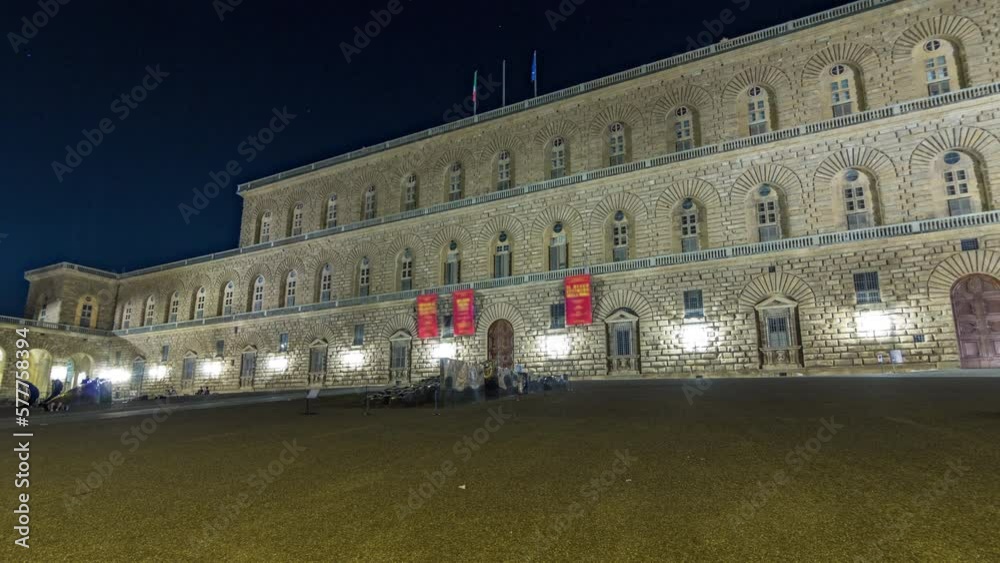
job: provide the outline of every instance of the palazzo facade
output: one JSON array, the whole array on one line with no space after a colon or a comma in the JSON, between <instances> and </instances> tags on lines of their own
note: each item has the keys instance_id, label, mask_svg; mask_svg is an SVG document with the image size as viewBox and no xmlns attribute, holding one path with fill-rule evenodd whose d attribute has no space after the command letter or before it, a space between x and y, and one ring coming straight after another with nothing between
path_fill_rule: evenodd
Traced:
<instances>
[{"instance_id":1,"label":"palazzo facade","mask_svg":"<svg viewBox=\"0 0 1000 563\"><path fill-rule=\"evenodd\" d=\"M31 378L44 390L52 379L97 375L112 378L123 391L188 390L209 384L216 392L402 382L436 374L440 357L522 364L537 375L567 373L577 378L694 377L876 373L895 359L897 370L1000 368L1000 47L989 32L1000 28L1000 4L987 0L865 0L525 102L242 185L243 218L238 249L121 275L66 263L30 271L25 319L0 318L1 389L13 390L15 327L31 329ZM563 279L586 272L593 277L593 324L566 327ZM460 289L475 290L476 335L452 336L449 294ZM440 338L418 339L415 305L418 294L440 294Z\"/></svg>"}]
</instances>

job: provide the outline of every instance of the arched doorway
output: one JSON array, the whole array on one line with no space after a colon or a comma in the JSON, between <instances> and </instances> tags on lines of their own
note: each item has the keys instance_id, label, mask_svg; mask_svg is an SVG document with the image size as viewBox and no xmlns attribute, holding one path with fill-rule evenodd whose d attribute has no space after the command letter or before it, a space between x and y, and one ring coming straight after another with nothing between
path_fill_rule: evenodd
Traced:
<instances>
[{"instance_id":1,"label":"arched doorway","mask_svg":"<svg viewBox=\"0 0 1000 563\"><path fill-rule=\"evenodd\" d=\"M1000 281L993 277L981 274L974 274L959 280L952 289L952 304L962 368L1000 368Z\"/></svg>"},{"instance_id":2,"label":"arched doorway","mask_svg":"<svg viewBox=\"0 0 1000 563\"><path fill-rule=\"evenodd\" d=\"M488 359L495 362L498 369L508 368L509 369L513 367L514 363L513 355L514 351L514 331L510 321L501 319L494 322L490 327L488 331Z\"/></svg>"}]
</instances>

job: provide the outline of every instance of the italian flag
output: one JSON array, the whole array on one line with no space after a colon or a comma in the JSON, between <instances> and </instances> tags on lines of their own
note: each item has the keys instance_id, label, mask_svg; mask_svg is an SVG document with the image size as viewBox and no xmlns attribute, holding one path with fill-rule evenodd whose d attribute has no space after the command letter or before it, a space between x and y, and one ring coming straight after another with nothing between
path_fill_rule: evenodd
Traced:
<instances>
[{"instance_id":1,"label":"italian flag","mask_svg":"<svg viewBox=\"0 0 1000 563\"><path fill-rule=\"evenodd\" d=\"M478 102L478 71L475 71L474 76L474 80L472 94L472 100L476 105Z\"/></svg>"}]
</instances>

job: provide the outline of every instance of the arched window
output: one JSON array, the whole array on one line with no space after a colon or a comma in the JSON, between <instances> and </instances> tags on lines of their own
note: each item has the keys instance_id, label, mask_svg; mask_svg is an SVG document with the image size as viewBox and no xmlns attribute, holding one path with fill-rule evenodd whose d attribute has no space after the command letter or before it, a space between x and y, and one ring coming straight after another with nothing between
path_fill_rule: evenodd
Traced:
<instances>
[{"instance_id":1,"label":"arched window","mask_svg":"<svg viewBox=\"0 0 1000 563\"><path fill-rule=\"evenodd\" d=\"M358 295L363 297L370 295L371 283L370 261L368 257L364 257L361 261L358 270Z\"/></svg>"},{"instance_id":2,"label":"arched window","mask_svg":"<svg viewBox=\"0 0 1000 563\"><path fill-rule=\"evenodd\" d=\"M747 98L747 115L749 130L751 136L768 132L771 128L770 109L770 101L768 93L766 89L758 85L754 85L749 88L746 94Z\"/></svg>"},{"instance_id":3,"label":"arched window","mask_svg":"<svg viewBox=\"0 0 1000 563\"><path fill-rule=\"evenodd\" d=\"M262 311L264 306L265 284L265 279L263 275L259 275L256 279L253 286L251 298L251 311L256 312Z\"/></svg>"},{"instance_id":4,"label":"arched window","mask_svg":"<svg viewBox=\"0 0 1000 563\"><path fill-rule=\"evenodd\" d=\"M948 93L962 88L959 74L958 53L956 46L949 41L938 38L932 38L925 42L919 48L923 51L917 55L918 60L922 60L924 76L928 96L936 96Z\"/></svg>"},{"instance_id":5,"label":"arched window","mask_svg":"<svg viewBox=\"0 0 1000 563\"><path fill-rule=\"evenodd\" d=\"M842 190L844 201L844 210L846 214L846 221L848 230L862 229L876 226L875 215L875 207L874 194L870 177L864 172L854 169L848 169L842 175Z\"/></svg>"},{"instance_id":6,"label":"arched window","mask_svg":"<svg viewBox=\"0 0 1000 563\"><path fill-rule=\"evenodd\" d=\"M399 271L399 275L400 279L399 288L400 291L409 291L413 289L413 252L408 248L403 251L403 252L400 258Z\"/></svg>"},{"instance_id":7,"label":"arched window","mask_svg":"<svg viewBox=\"0 0 1000 563\"><path fill-rule=\"evenodd\" d=\"M271 238L272 220L272 212L266 212L261 216L258 237L258 243L265 243L270 242Z\"/></svg>"},{"instance_id":8,"label":"arched window","mask_svg":"<svg viewBox=\"0 0 1000 563\"><path fill-rule=\"evenodd\" d=\"M681 251L685 253L699 251L701 246L700 208L692 198L686 198L682 202L678 211L681 247Z\"/></svg>"},{"instance_id":9,"label":"arched window","mask_svg":"<svg viewBox=\"0 0 1000 563\"><path fill-rule=\"evenodd\" d=\"M144 317L143 326L152 326L155 322L155 299L153 296L149 296L146 301L145 312Z\"/></svg>"},{"instance_id":10,"label":"arched window","mask_svg":"<svg viewBox=\"0 0 1000 563\"><path fill-rule=\"evenodd\" d=\"M284 296L284 307L294 307L296 304L297 276L297 272L293 270L287 274Z\"/></svg>"},{"instance_id":11,"label":"arched window","mask_svg":"<svg viewBox=\"0 0 1000 563\"><path fill-rule=\"evenodd\" d=\"M569 268L568 257L568 244L567 235L564 226L561 222L558 222L552 227L548 243L549 265L549 270L554 271L563 270Z\"/></svg>"},{"instance_id":12,"label":"arched window","mask_svg":"<svg viewBox=\"0 0 1000 563\"><path fill-rule=\"evenodd\" d=\"M620 210L615 213L611 228L611 237L612 259L613 262L625 261L629 259L629 230L628 221L623 211Z\"/></svg>"},{"instance_id":13,"label":"arched window","mask_svg":"<svg viewBox=\"0 0 1000 563\"><path fill-rule=\"evenodd\" d=\"M220 314L224 316L228 316L234 314L234 303L235 285L231 280L224 286L221 302L222 303Z\"/></svg>"},{"instance_id":14,"label":"arched window","mask_svg":"<svg viewBox=\"0 0 1000 563\"><path fill-rule=\"evenodd\" d=\"M449 173L449 184L448 201L456 201L462 199L464 190L463 185L463 168L461 163L456 162L451 165Z\"/></svg>"},{"instance_id":15,"label":"arched window","mask_svg":"<svg viewBox=\"0 0 1000 563\"><path fill-rule=\"evenodd\" d=\"M552 140L551 145L549 158L550 166L550 179L561 178L567 174L568 167L567 148L565 139L562 137L557 137Z\"/></svg>"},{"instance_id":16,"label":"arched window","mask_svg":"<svg viewBox=\"0 0 1000 563\"><path fill-rule=\"evenodd\" d=\"M180 297L179 292L174 292L171 297L169 309L168 319L168 323L176 323L179 317Z\"/></svg>"},{"instance_id":17,"label":"arched window","mask_svg":"<svg viewBox=\"0 0 1000 563\"><path fill-rule=\"evenodd\" d=\"M620 309L613 313L605 320L607 332L608 352L608 368L609 374L628 375L636 375L640 373L640 360L638 336L639 317L632 311L628 309Z\"/></svg>"},{"instance_id":18,"label":"arched window","mask_svg":"<svg viewBox=\"0 0 1000 563\"><path fill-rule=\"evenodd\" d=\"M943 195L945 199L949 216L955 216L973 213L980 211L982 202L975 161L966 153L955 151L949 151L941 156L937 165L941 172L940 179Z\"/></svg>"},{"instance_id":19,"label":"arched window","mask_svg":"<svg viewBox=\"0 0 1000 563\"><path fill-rule=\"evenodd\" d=\"M776 294L755 306L758 324L758 337L761 367L765 369L777 369L801 366L801 349L799 334L797 302Z\"/></svg>"},{"instance_id":20,"label":"arched window","mask_svg":"<svg viewBox=\"0 0 1000 563\"><path fill-rule=\"evenodd\" d=\"M625 125L620 122L610 125L608 142L609 152L609 165L614 166L626 163L627 148Z\"/></svg>"},{"instance_id":21,"label":"arched window","mask_svg":"<svg viewBox=\"0 0 1000 563\"><path fill-rule=\"evenodd\" d=\"M131 325L133 312L133 306L131 302L125 304L123 312L122 321L122 329L129 329Z\"/></svg>"},{"instance_id":22,"label":"arched window","mask_svg":"<svg viewBox=\"0 0 1000 563\"><path fill-rule=\"evenodd\" d=\"M418 191L417 178L416 174L409 174L404 182L403 210L406 211L417 209L418 205Z\"/></svg>"},{"instance_id":23,"label":"arched window","mask_svg":"<svg viewBox=\"0 0 1000 563\"><path fill-rule=\"evenodd\" d=\"M364 195L364 199L363 220L370 220L376 218L377 214L377 207L376 190L375 186L370 186L366 191Z\"/></svg>"},{"instance_id":24,"label":"arched window","mask_svg":"<svg viewBox=\"0 0 1000 563\"><path fill-rule=\"evenodd\" d=\"M783 237L781 225L782 213L778 192L771 186L765 184L760 186L754 197L754 204L758 242L765 242L779 240Z\"/></svg>"},{"instance_id":25,"label":"arched window","mask_svg":"<svg viewBox=\"0 0 1000 563\"><path fill-rule=\"evenodd\" d=\"M196 291L194 302L194 309L192 318L197 319L203 319L205 316L205 312L207 292L205 288L201 287Z\"/></svg>"},{"instance_id":26,"label":"arched window","mask_svg":"<svg viewBox=\"0 0 1000 563\"><path fill-rule=\"evenodd\" d=\"M328 302L332 300L332 278L333 272L330 264L325 264L320 274L319 293L319 302L324 303Z\"/></svg>"},{"instance_id":27,"label":"arched window","mask_svg":"<svg viewBox=\"0 0 1000 563\"><path fill-rule=\"evenodd\" d=\"M831 117L839 117L854 114L855 108L861 111L861 94L856 73L850 65L838 63L831 66L828 70L829 80L829 90L831 109Z\"/></svg>"},{"instance_id":28,"label":"arched window","mask_svg":"<svg viewBox=\"0 0 1000 563\"><path fill-rule=\"evenodd\" d=\"M412 337L406 330L401 330L390 336L390 374L391 380L400 383L410 381L410 356Z\"/></svg>"},{"instance_id":29,"label":"arched window","mask_svg":"<svg viewBox=\"0 0 1000 563\"><path fill-rule=\"evenodd\" d=\"M505 150L499 153L497 160L497 191L502 191L512 188L512 159L509 151Z\"/></svg>"},{"instance_id":30,"label":"arched window","mask_svg":"<svg viewBox=\"0 0 1000 563\"><path fill-rule=\"evenodd\" d=\"M304 206L302 203L298 203L293 209L291 215L289 236L297 236L303 233L303 224Z\"/></svg>"},{"instance_id":31,"label":"arched window","mask_svg":"<svg viewBox=\"0 0 1000 563\"><path fill-rule=\"evenodd\" d=\"M327 373L327 361L329 350L329 346L326 340L316 340L310 346L309 375L310 383L318 383L323 382Z\"/></svg>"},{"instance_id":32,"label":"arched window","mask_svg":"<svg viewBox=\"0 0 1000 563\"><path fill-rule=\"evenodd\" d=\"M674 144L674 149L676 153L693 149L696 145L696 128L695 115L692 109L686 106L681 106L676 109L673 116Z\"/></svg>"},{"instance_id":33,"label":"arched window","mask_svg":"<svg viewBox=\"0 0 1000 563\"><path fill-rule=\"evenodd\" d=\"M95 299L91 296L85 296L81 301L79 312L79 326L85 328L93 328L95 313Z\"/></svg>"},{"instance_id":34,"label":"arched window","mask_svg":"<svg viewBox=\"0 0 1000 563\"><path fill-rule=\"evenodd\" d=\"M336 227L338 222L337 217L337 197L335 194L330 196L327 202L326 211L325 228L331 228Z\"/></svg>"},{"instance_id":35,"label":"arched window","mask_svg":"<svg viewBox=\"0 0 1000 563\"><path fill-rule=\"evenodd\" d=\"M448 246L445 258L443 272L443 285L451 285L461 283L461 255L458 243L455 241L451 241Z\"/></svg>"},{"instance_id":36,"label":"arched window","mask_svg":"<svg viewBox=\"0 0 1000 563\"><path fill-rule=\"evenodd\" d=\"M496 279L510 277L512 274L512 264L511 247L509 237L506 232L500 232L497 237L494 247L494 268L493 277Z\"/></svg>"}]
</instances>

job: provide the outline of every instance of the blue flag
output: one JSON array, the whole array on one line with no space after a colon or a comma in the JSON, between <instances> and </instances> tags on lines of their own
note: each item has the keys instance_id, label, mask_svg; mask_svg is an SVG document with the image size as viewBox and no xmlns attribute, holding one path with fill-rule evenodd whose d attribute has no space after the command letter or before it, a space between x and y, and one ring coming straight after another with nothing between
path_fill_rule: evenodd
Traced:
<instances>
[{"instance_id":1,"label":"blue flag","mask_svg":"<svg viewBox=\"0 0 1000 563\"><path fill-rule=\"evenodd\" d=\"M537 83L537 51L535 51L533 55L532 67L531 74L531 79L532 83Z\"/></svg>"}]
</instances>

